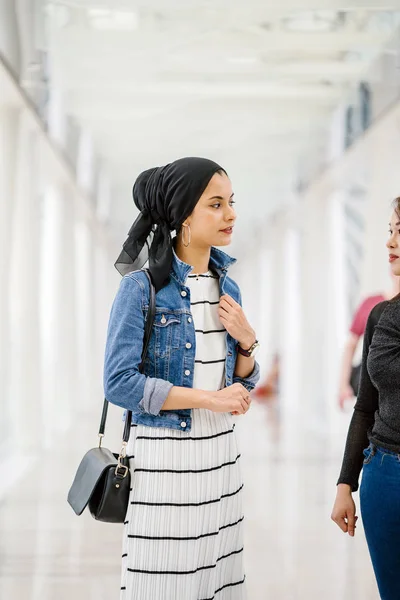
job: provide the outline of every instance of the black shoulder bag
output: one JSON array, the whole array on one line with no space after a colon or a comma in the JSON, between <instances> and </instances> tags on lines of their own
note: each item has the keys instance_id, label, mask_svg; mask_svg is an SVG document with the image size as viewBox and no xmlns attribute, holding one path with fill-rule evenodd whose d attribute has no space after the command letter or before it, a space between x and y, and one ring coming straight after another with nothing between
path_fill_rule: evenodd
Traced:
<instances>
[{"instance_id":1,"label":"black shoulder bag","mask_svg":"<svg viewBox=\"0 0 400 600\"><path fill-rule=\"evenodd\" d=\"M99 431L99 445L86 453L79 466L68 495L68 501L77 515L81 515L88 504L92 515L96 520L113 523L124 523L128 505L130 489L130 479L129 460L126 456L126 449L129 438L131 427L132 412L127 410L125 422L122 447L119 455L112 452L108 449L101 446L104 435L109 402L105 398ZM143 367L150 339L155 313L155 289L148 271L144 270L149 280L150 288L150 296L149 309L145 327L143 347L139 372L143 372Z\"/></svg>"}]
</instances>

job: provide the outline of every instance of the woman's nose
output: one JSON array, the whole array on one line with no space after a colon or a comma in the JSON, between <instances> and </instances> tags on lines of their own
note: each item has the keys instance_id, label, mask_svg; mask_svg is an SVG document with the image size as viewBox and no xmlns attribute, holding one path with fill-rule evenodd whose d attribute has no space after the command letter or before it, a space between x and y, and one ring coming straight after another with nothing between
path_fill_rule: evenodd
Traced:
<instances>
[{"instance_id":1,"label":"woman's nose","mask_svg":"<svg viewBox=\"0 0 400 600\"><path fill-rule=\"evenodd\" d=\"M394 235L392 234L387 241L386 246L387 248L391 248L396 247L397 243Z\"/></svg>"},{"instance_id":2,"label":"woman's nose","mask_svg":"<svg viewBox=\"0 0 400 600\"><path fill-rule=\"evenodd\" d=\"M225 215L225 219L228 221L235 220L236 218L236 213L232 206L230 207Z\"/></svg>"}]
</instances>

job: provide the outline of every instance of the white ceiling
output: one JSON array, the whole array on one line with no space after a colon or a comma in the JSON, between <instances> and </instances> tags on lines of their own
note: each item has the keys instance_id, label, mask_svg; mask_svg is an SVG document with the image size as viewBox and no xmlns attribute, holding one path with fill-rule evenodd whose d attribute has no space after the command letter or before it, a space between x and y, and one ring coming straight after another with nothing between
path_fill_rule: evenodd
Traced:
<instances>
[{"instance_id":1,"label":"white ceiling","mask_svg":"<svg viewBox=\"0 0 400 600\"><path fill-rule=\"evenodd\" d=\"M316 152L323 144L332 111L352 83L358 80L399 23L396 2L381 8L371 8L379 3L351 1L352 8L341 9L339 1L312 2L319 11L295 11L301 2L285 0L272 2L249 0L239 3L227 0L201 1L135 1L58 0L46 2L51 24L50 46L54 84L64 92L65 108L90 130L97 152L107 161L113 180L112 222L125 235L134 214L131 193L132 183L140 170L186 155L203 155L214 159L225 167L231 175L245 234L251 221L259 223L289 197L301 157L308 152Z\"/></svg>"}]
</instances>

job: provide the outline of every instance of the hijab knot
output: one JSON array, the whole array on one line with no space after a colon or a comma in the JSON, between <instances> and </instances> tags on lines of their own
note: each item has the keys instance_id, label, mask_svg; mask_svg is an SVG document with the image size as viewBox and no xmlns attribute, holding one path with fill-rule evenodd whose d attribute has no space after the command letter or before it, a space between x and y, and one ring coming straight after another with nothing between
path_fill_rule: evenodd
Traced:
<instances>
[{"instance_id":1,"label":"hijab knot","mask_svg":"<svg viewBox=\"0 0 400 600\"><path fill-rule=\"evenodd\" d=\"M191 214L214 174L225 170L215 162L204 158L188 157L173 162L162 167L155 167L142 172L137 178L133 187L133 200L140 212L129 232L115 266L122 275L141 268L148 262L148 267L157 292L168 282L173 256L171 231L177 231L188 216Z\"/></svg>"}]
</instances>

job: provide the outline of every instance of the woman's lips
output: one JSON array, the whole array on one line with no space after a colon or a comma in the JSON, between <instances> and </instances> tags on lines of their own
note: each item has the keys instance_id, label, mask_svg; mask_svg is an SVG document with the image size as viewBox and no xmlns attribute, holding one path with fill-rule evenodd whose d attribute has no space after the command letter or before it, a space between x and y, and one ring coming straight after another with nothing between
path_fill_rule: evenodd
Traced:
<instances>
[{"instance_id":1,"label":"woman's lips","mask_svg":"<svg viewBox=\"0 0 400 600\"><path fill-rule=\"evenodd\" d=\"M393 262L399 258L397 255L390 254L389 257L389 262Z\"/></svg>"},{"instance_id":2,"label":"woman's lips","mask_svg":"<svg viewBox=\"0 0 400 600\"><path fill-rule=\"evenodd\" d=\"M233 232L233 227L228 227L230 228L227 228L223 230L221 230L223 233L230 234Z\"/></svg>"}]
</instances>

